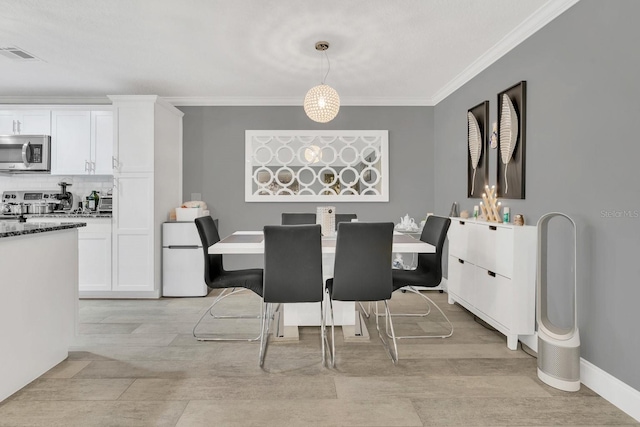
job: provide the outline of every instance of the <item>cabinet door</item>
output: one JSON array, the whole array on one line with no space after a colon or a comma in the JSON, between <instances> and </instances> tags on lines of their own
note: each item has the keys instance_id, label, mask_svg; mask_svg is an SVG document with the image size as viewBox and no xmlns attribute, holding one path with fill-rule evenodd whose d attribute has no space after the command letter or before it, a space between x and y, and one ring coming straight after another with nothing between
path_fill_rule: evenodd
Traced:
<instances>
[{"instance_id":1,"label":"cabinet door","mask_svg":"<svg viewBox=\"0 0 640 427\"><path fill-rule=\"evenodd\" d=\"M474 226L467 221L454 218L451 221L450 227L448 232L449 246L449 254L467 261L468 257L467 249L469 237L469 229Z\"/></svg>"},{"instance_id":2,"label":"cabinet door","mask_svg":"<svg viewBox=\"0 0 640 427\"><path fill-rule=\"evenodd\" d=\"M113 268L113 291L153 291L155 287L154 267L153 212L153 174L134 174L130 175L119 175L114 181L114 197Z\"/></svg>"},{"instance_id":3,"label":"cabinet door","mask_svg":"<svg viewBox=\"0 0 640 427\"><path fill-rule=\"evenodd\" d=\"M144 172L154 172L154 107L152 103L133 103L117 106L113 112L116 114L117 130L114 149L117 173Z\"/></svg>"},{"instance_id":4,"label":"cabinet door","mask_svg":"<svg viewBox=\"0 0 640 427\"><path fill-rule=\"evenodd\" d=\"M109 175L113 174L112 162L113 150L113 113L110 111L91 111L91 156L93 164L93 173L99 175Z\"/></svg>"},{"instance_id":5,"label":"cabinet door","mask_svg":"<svg viewBox=\"0 0 640 427\"><path fill-rule=\"evenodd\" d=\"M474 304L478 309L508 329L512 329L511 312L513 306L512 289L512 284L511 280L500 275L481 268L477 268L476 277L478 288L477 298Z\"/></svg>"},{"instance_id":6,"label":"cabinet door","mask_svg":"<svg viewBox=\"0 0 640 427\"><path fill-rule=\"evenodd\" d=\"M111 239L111 233L79 232L78 242L79 260L79 291L107 291L111 290L111 272L112 268L111 261L112 254Z\"/></svg>"},{"instance_id":7,"label":"cabinet door","mask_svg":"<svg viewBox=\"0 0 640 427\"><path fill-rule=\"evenodd\" d=\"M2 110L0 113L0 135L11 135L16 133L16 124L14 115L14 111Z\"/></svg>"},{"instance_id":8,"label":"cabinet door","mask_svg":"<svg viewBox=\"0 0 640 427\"><path fill-rule=\"evenodd\" d=\"M18 132L24 135L51 135L51 110L28 110L19 115Z\"/></svg>"},{"instance_id":9,"label":"cabinet door","mask_svg":"<svg viewBox=\"0 0 640 427\"><path fill-rule=\"evenodd\" d=\"M89 111L58 111L54 110L52 113L52 155L51 174L85 174L89 173L91 130L91 117Z\"/></svg>"}]
</instances>

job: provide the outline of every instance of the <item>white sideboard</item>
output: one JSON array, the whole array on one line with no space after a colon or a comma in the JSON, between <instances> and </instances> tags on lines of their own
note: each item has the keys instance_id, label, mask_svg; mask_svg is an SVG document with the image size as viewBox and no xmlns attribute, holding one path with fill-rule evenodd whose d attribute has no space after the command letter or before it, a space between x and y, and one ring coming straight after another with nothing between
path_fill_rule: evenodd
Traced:
<instances>
[{"instance_id":1,"label":"white sideboard","mask_svg":"<svg viewBox=\"0 0 640 427\"><path fill-rule=\"evenodd\" d=\"M450 304L457 302L506 336L508 349L516 350L519 336L531 335L535 334L535 286L536 264L536 226L515 226L511 224L493 223L451 217L452 222L448 233L449 243L448 276L448 299Z\"/></svg>"}]
</instances>

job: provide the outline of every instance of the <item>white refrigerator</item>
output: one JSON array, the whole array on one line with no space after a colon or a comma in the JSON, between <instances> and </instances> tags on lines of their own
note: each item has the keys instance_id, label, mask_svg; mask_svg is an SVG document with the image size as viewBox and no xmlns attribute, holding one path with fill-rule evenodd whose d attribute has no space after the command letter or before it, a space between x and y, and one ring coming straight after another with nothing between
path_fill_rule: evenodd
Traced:
<instances>
[{"instance_id":1,"label":"white refrigerator","mask_svg":"<svg viewBox=\"0 0 640 427\"><path fill-rule=\"evenodd\" d=\"M162 224L162 296L169 297L207 296L208 289L204 281L204 256L201 241L194 221L183 222L171 221Z\"/></svg>"}]
</instances>

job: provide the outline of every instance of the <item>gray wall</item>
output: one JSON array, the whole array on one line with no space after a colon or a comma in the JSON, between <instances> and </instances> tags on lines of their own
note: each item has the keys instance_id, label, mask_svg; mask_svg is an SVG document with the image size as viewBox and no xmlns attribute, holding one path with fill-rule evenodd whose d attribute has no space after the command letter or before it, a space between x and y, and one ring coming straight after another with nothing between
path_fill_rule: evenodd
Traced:
<instances>
[{"instance_id":1,"label":"gray wall","mask_svg":"<svg viewBox=\"0 0 640 427\"><path fill-rule=\"evenodd\" d=\"M185 199L189 200L191 193L200 193L212 212L212 216L219 219L221 236L237 230L259 230L266 224L279 224L281 212L315 212L317 207L330 203L245 203L244 198L244 158L245 130L293 129L389 130L390 202L355 203L331 203L339 213L356 213L361 220L398 222L400 217L407 213L418 221L434 210L433 160L434 144L433 107L342 107L336 119L324 125L313 122L305 116L302 107L181 107L184 114L184 175L183 192ZM259 259L243 259L239 257L225 257L225 264L232 268L260 263Z\"/></svg>"},{"instance_id":2,"label":"gray wall","mask_svg":"<svg viewBox=\"0 0 640 427\"><path fill-rule=\"evenodd\" d=\"M582 0L435 107L435 210L447 211L452 201L461 201L462 208L471 210L476 201L466 198L466 110L487 98L491 103L491 122L497 120L496 94L521 80L527 80L527 153L526 200L513 201L505 200L504 204L512 207L512 214L524 213L528 224L534 224L543 213L558 211L576 216L581 222L580 249L584 258L579 271L583 275L578 284L578 310L583 358L640 391L640 371L637 358L640 353L639 315L640 241L640 187L637 176L640 145L637 129L640 115L640 50L637 45L640 35L637 19L640 14L640 2L619 0L613 1ZM490 180L495 184L496 150L490 150Z\"/></svg>"}]
</instances>

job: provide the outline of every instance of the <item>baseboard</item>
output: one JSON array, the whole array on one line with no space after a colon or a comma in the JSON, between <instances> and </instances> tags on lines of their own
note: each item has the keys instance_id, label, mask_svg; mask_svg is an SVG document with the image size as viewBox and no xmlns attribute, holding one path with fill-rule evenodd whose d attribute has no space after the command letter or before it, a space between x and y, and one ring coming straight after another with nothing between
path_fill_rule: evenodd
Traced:
<instances>
[{"instance_id":1,"label":"baseboard","mask_svg":"<svg viewBox=\"0 0 640 427\"><path fill-rule=\"evenodd\" d=\"M153 291L79 291L79 299L160 299L160 291L155 290Z\"/></svg>"},{"instance_id":2,"label":"baseboard","mask_svg":"<svg viewBox=\"0 0 640 427\"><path fill-rule=\"evenodd\" d=\"M609 374L581 357L580 364L580 377L583 384L626 413L637 421L640 421L640 391L636 390L630 386Z\"/></svg>"}]
</instances>

